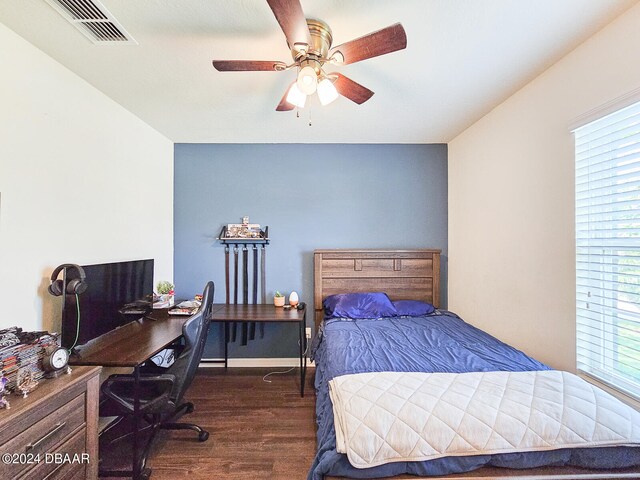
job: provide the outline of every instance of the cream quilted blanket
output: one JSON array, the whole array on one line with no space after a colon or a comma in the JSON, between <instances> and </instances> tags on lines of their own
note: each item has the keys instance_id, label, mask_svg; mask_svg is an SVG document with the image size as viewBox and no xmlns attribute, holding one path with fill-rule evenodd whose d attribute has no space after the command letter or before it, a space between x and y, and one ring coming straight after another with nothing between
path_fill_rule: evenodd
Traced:
<instances>
[{"instance_id":1,"label":"cream quilted blanket","mask_svg":"<svg viewBox=\"0 0 640 480\"><path fill-rule=\"evenodd\" d=\"M640 446L640 413L598 388L570 373L559 371L534 371L530 372L412 373L385 372L356 374L337 377L328 383L333 404L338 453L346 453L351 464L357 468L371 467L391 462L428 460L441 457L559 449L571 447L590 447L620 445Z\"/></svg>"}]
</instances>

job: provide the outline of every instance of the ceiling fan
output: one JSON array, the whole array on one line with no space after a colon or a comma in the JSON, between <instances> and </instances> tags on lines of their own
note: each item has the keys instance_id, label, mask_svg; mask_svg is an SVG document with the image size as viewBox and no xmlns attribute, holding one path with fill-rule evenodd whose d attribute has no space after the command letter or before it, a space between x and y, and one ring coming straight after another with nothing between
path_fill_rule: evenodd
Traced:
<instances>
[{"instance_id":1,"label":"ceiling fan","mask_svg":"<svg viewBox=\"0 0 640 480\"><path fill-rule=\"evenodd\" d=\"M285 71L296 67L298 71L297 78L288 88L277 107L276 111L286 111L304 107L307 96L317 93L322 106L329 104L341 95L360 105L370 99L374 92L337 72L326 73L323 69L325 64L346 65L406 48L407 43L405 29L398 23L332 48L332 31L325 22L315 19L306 19L299 0L266 0L284 32L294 62L290 64L279 61L213 60L213 66L219 71Z\"/></svg>"}]
</instances>

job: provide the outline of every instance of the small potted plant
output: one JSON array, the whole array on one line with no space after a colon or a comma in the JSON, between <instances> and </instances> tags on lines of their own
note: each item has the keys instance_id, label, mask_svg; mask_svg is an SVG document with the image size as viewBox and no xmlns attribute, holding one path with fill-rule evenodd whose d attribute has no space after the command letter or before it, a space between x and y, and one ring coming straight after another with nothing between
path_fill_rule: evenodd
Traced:
<instances>
[{"instance_id":1,"label":"small potted plant","mask_svg":"<svg viewBox=\"0 0 640 480\"><path fill-rule=\"evenodd\" d=\"M284 305L285 300L285 296L278 291L276 291L274 297L274 305L277 307L283 307Z\"/></svg>"},{"instance_id":2,"label":"small potted plant","mask_svg":"<svg viewBox=\"0 0 640 480\"><path fill-rule=\"evenodd\" d=\"M169 305L173 303L174 290L174 286L171 282L162 280L164 281L159 281L156 287L157 292L160 297L161 302L168 302Z\"/></svg>"}]
</instances>

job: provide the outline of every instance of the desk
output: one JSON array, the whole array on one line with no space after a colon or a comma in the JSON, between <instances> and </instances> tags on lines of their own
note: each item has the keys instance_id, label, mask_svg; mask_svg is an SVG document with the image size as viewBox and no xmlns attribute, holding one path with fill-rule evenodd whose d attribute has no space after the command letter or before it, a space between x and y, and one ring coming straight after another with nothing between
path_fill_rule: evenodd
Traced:
<instances>
[{"instance_id":1,"label":"desk","mask_svg":"<svg viewBox=\"0 0 640 480\"><path fill-rule=\"evenodd\" d=\"M104 366L109 367L129 367L134 369L134 401L132 467L132 471L101 471L100 476L107 477L112 476L129 476L138 480L145 471L146 458L141 453L138 436L139 428L139 393L140 365L170 345L182 335L182 326L189 316L170 316L165 309L152 311L148 317L132 322L105 334L86 345L79 354L72 355L70 365ZM228 359L228 327L229 323L246 321L261 322L280 322L298 325L300 342L300 362L301 396L304 396L304 386L306 374L306 343L305 326L306 310L286 310L269 305L235 305L213 304L210 321L225 323L225 367Z\"/></svg>"},{"instance_id":2,"label":"desk","mask_svg":"<svg viewBox=\"0 0 640 480\"><path fill-rule=\"evenodd\" d=\"M225 323L225 343L224 364L226 369L228 361L229 324L236 322L281 323L297 324L299 331L300 380L301 382L300 391L302 398L304 395L304 389L306 373L306 357L307 341L305 333L306 321L306 308L299 310L293 308L288 310L268 304L237 304L233 305L219 304L214 304L210 320L213 322Z\"/></svg>"},{"instance_id":3,"label":"desk","mask_svg":"<svg viewBox=\"0 0 640 480\"><path fill-rule=\"evenodd\" d=\"M136 367L155 355L182 335L182 326L189 316L168 316L167 309L153 310L148 317L131 322L121 327L106 333L85 346L80 353L71 357L70 365L84 365L118 367Z\"/></svg>"},{"instance_id":4,"label":"desk","mask_svg":"<svg viewBox=\"0 0 640 480\"><path fill-rule=\"evenodd\" d=\"M139 393L140 365L182 336L182 327L188 316L169 316L166 310L154 310L148 317L134 321L99 337L84 347L79 354L74 354L69 361L71 365L105 366L112 367L134 367L134 403L133 430L132 471L100 471L100 477L115 477L130 476L136 480L144 473L146 460L140 449L139 440Z\"/></svg>"}]
</instances>

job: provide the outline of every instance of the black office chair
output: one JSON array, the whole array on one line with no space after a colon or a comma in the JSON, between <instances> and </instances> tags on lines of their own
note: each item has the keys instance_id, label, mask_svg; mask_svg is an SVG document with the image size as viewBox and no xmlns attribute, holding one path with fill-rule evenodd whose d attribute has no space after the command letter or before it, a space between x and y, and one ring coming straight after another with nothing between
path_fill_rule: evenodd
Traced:
<instances>
[{"instance_id":1,"label":"black office chair","mask_svg":"<svg viewBox=\"0 0 640 480\"><path fill-rule=\"evenodd\" d=\"M202 356L209 328L215 287L211 281L205 286L201 307L183 325L182 332L185 344L183 348L172 365L161 374L151 374L141 373L139 379L139 415L149 423L152 432L143 455L143 465L152 441L158 429L190 429L198 432L198 440L203 442L208 439L209 433L197 425L188 423L176 423L172 421L182 413L191 413L194 405L190 402L182 403L183 397L195 375ZM101 390L107 400L100 407L100 416L127 415L134 415L134 374L126 375L112 375L103 384Z\"/></svg>"}]
</instances>

